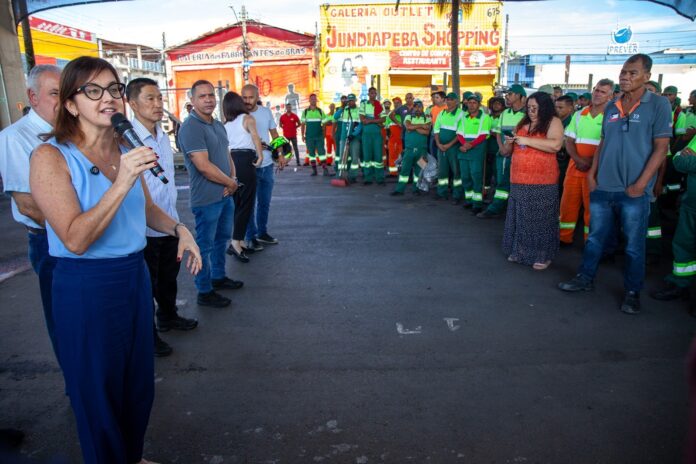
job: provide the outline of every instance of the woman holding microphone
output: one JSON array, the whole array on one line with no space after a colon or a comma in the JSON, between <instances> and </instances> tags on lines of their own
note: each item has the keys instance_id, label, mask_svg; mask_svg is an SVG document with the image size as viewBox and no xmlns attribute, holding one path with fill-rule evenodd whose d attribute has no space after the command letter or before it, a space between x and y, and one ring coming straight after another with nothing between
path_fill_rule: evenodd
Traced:
<instances>
[{"instance_id":1,"label":"woman holding microphone","mask_svg":"<svg viewBox=\"0 0 696 464\"><path fill-rule=\"evenodd\" d=\"M156 165L157 156L150 148L142 147L128 151L120 142L111 124L112 114L125 112L124 87L114 69L106 60L81 56L67 64L62 74L59 95L60 104L52 137L34 151L31 161L30 182L34 198L46 217L50 254L57 258L53 287L54 320L61 364L74 413L85 463L147 463L142 457L143 444L154 394L152 299L149 275L143 258L146 226L179 238L178 260L188 251L186 266L193 275L201 269L201 258L193 237L184 225L175 221L152 202L141 174Z\"/></svg>"},{"instance_id":2,"label":"woman holding microphone","mask_svg":"<svg viewBox=\"0 0 696 464\"><path fill-rule=\"evenodd\" d=\"M246 264L249 260L243 246L248 223L250 219L256 197L256 168L260 166L264 158L262 143L257 131L255 119L249 113L241 96L234 92L228 92L223 99L223 111L226 122L224 126L227 133L232 158L240 185L233 197L235 205L233 236L227 252Z\"/></svg>"}]
</instances>

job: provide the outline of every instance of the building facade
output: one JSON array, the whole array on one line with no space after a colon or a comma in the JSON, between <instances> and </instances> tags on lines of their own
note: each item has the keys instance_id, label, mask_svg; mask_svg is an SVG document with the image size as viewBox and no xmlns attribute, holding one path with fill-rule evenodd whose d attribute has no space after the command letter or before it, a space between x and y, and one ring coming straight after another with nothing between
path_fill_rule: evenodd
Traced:
<instances>
[{"instance_id":1,"label":"building facade","mask_svg":"<svg viewBox=\"0 0 696 464\"><path fill-rule=\"evenodd\" d=\"M34 50L36 64L51 64L63 67L71 60L80 56L99 56L98 43L94 33L39 18L32 15L29 19ZM18 37L20 50L25 70L27 71L22 28L18 27Z\"/></svg>"},{"instance_id":2,"label":"building facade","mask_svg":"<svg viewBox=\"0 0 696 464\"><path fill-rule=\"evenodd\" d=\"M317 89L315 62L315 35L303 34L268 25L255 21L246 21L247 60L245 64L244 40L242 23L237 23L203 35L193 40L167 50L167 69L170 87L174 89L172 105L181 115L190 97L189 90L192 84L199 79L205 79L218 86L221 94L227 90L239 91L247 81L258 86L262 103L275 111L284 111L286 102L302 108L308 106L308 96ZM249 80L245 79L245 67Z\"/></svg>"},{"instance_id":3,"label":"building facade","mask_svg":"<svg viewBox=\"0 0 696 464\"><path fill-rule=\"evenodd\" d=\"M321 77L321 101L336 102L342 94L354 93L360 98L367 98L367 89L371 86L377 87L382 97L402 96L409 91L428 102L432 91L443 87L446 72L448 75L447 87L451 89L451 36L449 22L451 15L448 5L442 12L434 3L403 3L397 8L391 4L320 5L321 31L320 69ZM491 96L498 72L500 48L502 44L502 4L498 2L473 2L462 5L459 17L460 83L462 90L480 91L484 96Z\"/></svg>"}]
</instances>

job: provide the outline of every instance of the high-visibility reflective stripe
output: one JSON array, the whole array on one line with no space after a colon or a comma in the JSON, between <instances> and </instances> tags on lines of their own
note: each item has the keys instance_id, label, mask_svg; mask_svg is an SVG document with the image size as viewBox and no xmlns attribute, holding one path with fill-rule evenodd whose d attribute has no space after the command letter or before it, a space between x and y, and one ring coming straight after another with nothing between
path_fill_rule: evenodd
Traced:
<instances>
[{"instance_id":1,"label":"high-visibility reflective stripe","mask_svg":"<svg viewBox=\"0 0 696 464\"><path fill-rule=\"evenodd\" d=\"M679 184L668 184L664 187L669 191L678 191L681 187L681 185Z\"/></svg>"},{"instance_id":2,"label":"high-visibility reflective stripe","mask_svg":"<svg viewBox=\"0 0 696 464\"><path fill-rule=\"evenodd\" d=\"M308 118L303 121L307 123L312 122L318 122L320 123L324 121L320 118Z\"/></svg>"},{"instance_id":3,"label":"high-visibility reflective stripe","mask_svg":"<svg viewBox=\"0 0 696 464\"><path fill-rule=\"evenodd\" d=\"M457 131L457 126L449 126L441 125L440 128L440 130L444 130Z\"/></svg>"},{"instance_id":4,"label":"high-visibility reflective stripe","mask_svg":"<svg viewBox=\"0 0 696 464\"><path fill-rule=\"evenodd\" d=\"M448 184L448 179L438 179L438 186L443 186L441 185L447 186Z\"/></svg>"},{"instance_id":5,"label":"high-visibility reflective stripe","mask_svg":"<svg viewBox=\"0 0 696 464\"><path fill-rule=\"evenodd\" d=\"M574 141L579 144L595 145L595 146L599 145L600 141L599 139L579 138L578 138Z\"/></svg>"},{"instance_id":6,"label":"high-visibility reflective stripe","mask_svg":"<svg viewBox=\"0 0 696 464\"><path fill-rule=\"evenodd\" d=\"M494 199L496 199L507 200L509 196L509 192L500 190L496 190L494 195Z\"/></svg>"},{"instance_id":7,"label":"high-visibility reflective stripe","mask_svg":"<svg viewBox=\"0 0 696 464\"><path fill-rule=\"evenodd\" d=\"M350 169L353 170L359 170L359 166L356 164L351 164Z\"/></svg>"},{"instance_id":8,"label":"high-visibility reflective stripe","mask_svg":"<svg viewBox=\"0 0 696 464\"><path fill-rule=\"evenodd\" d=\"M398 182L401 183L408 183L409 180L409 176L401 176L401 174L398 178Z\"/></svg>"},{"instance_id":9,"label":"high-visibility reflective stripe","mask_svg":"<svg viewBox=\"0 0 696 464\"><path fill-rule=\"evenodd\" d=\"M676 128L674 132L675 132L675 135L682 135L686 134L686 128Z\"/></svg>"},{"instance_id":10,"label":"high-visibility reflective stripe","mask_svg":"<svg viewBox=\"0 0 696 464\"><path fill-rule=\"evenodd\" d=\"M590 228L588 226L584 226L584 232L585 234L589 234Z\"/></svg>"},{"instance_id":11,"label":"high-visibility reflective stripe","mask_svg":"<svg viewBox=\"0 0 696 464\"><path fill-rule=\"evenodd\" d=\"M563 229L573 229L576 227L576 223L574 222L560 222L560 228Z\"/></svg>"},{"instance_id":12,"label":"high-visibility reflective stripe","mask_svg":"<svg viewBox=\"0 0 696 464\"><path fill-rule=\"evenodd\" d=\"M384 168L384 164L381 162L373 162L372 165L373 168L382 169Z\"/></svg>"},{"instance_id":13,"label":"high-visibility reflective stripe","mask_svg":"<svg viewBox=\"0 0 696 464\"><path fill-rule=\"evenodd\" d=\"M474 192L472 198L475 201L482 201L483 199L483 197L481 193L478 193Z\"/></svg>"},{"instance_id":14,"label":"high-visibility reflective stripe","mask_svg":"<svg viewBox=\"0 0 696 464\"><path fill-rule=\"evenodd\" d=\"M648 228L647 234L647 238L661 238L662 234L661 227L651 227L653 228Z\"/></svg>"},{"instance_id":15,"label":"high-visibility reflective stripe","mask_svg":"<svg viewBox=\"0 0 696 464\"><path fill-rule=\"evenodd\" d=\"M468 199L472 199L474 194L474 192L472 191L466 191L465 194L465 198Z\"/></svg>"},{"instance_id":16,"label":"high-visibility reflective stripe","mask_svg":"<svg viewBox=\"0 0 696 464\"><path fill-rule=\"evenodd\" d=\"M462 180L460 179L454 179L453 184L454 187L461 187L462 185Z\"/></svg>"},{"instance_id":17,"label":"high-visibility reflective stripe","mask_svg":"<svg viewBox=\"0 0 696 464\"><path fill-rule=\"evenodd\" d=\"M683 263L673 262L673 274L677 276L689 276L696 275L696 261L690 261L692 262Z\"/></svg>"},{"instance_id":18,"label":"high-visibility reflective stripe","mask_svg":"<svg viewBox=\"0 0 696 464\"><path fill-rule=\"evenodd\" d=\"M391 173L395 173L398 172L398 169L395 167L390 166L389 168L389 172Z\"/></svg>"}]
</instances>

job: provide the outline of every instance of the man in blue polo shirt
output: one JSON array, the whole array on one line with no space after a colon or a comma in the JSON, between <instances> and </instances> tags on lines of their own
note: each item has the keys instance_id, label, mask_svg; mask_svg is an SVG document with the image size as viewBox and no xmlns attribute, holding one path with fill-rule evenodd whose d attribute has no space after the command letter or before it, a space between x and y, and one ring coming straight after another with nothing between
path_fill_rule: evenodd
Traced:
<instances>
[{"instance_id":1,"label":"man in blue polo shirt","mask_svg":"<svg viewBox=\"0 0 696 464\"><path fill-rule=\"evenodd\" d=\"M583 254L583 261L576 276L569 281L560 283L559 289L570 292L591 290L602 253L615 228L615 221L619 221L626 240L624 279L625 294L620 309L627 314L637 314L640 310L639 293L642 288L645 274L645 238L647 231L650 200L657 172L665 158L672 133L671 109L667 99L646 90L645 86L651 76L652 58L643 54L632 55L624 64L620 74L621 95L606 105L602 127L602 138L588 175L590 194L590 231Z\"/></svg>"},{"instance_id":2,"label":"man in blue polo shirt","mask_svg":"<svg viewBox=\"0 0 696 464\"><path fill-rule=\"evenodd\" d=\"M190 181L190 201L195 220L196 232L196 241L200 249L202 260L202 269L194 279L198 292L197 303L202 306L225 307L231 303L230 299L219 294L214 290L239 289L244 283L225 277L225 252L232 233L234 208L231 197L238 187L234 165L229 154L227 134L223 125L212 116L216 106L215 89L209 81L199 80L193 84L191 91L192 112L182 125L178 135Z\"/></svg>"}]
</instances>

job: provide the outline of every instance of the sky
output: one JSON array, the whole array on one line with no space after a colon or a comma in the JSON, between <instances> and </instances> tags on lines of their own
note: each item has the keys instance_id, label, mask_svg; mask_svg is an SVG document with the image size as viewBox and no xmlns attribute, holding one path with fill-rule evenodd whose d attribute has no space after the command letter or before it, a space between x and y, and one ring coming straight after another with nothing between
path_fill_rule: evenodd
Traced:
<instances>
[{"instance_id":1,"label":"sky","mask_svg":"<svg viewBox=\"0 0 696 464\"><path fill-rule=\"evenodd\" d=\"M641 52L652 52L668 48L676 48L696 50L696 23L677 15L670 8L646 1L631 0L553 0L551 1L504 2L503 13L509 15L509 50L521 55L532 53L605 53L610 41L610 34L619 26L630 26L633 32L633 40L639 43ZM251 19L292 30L315 33L315 25L319 20L319 6L328 0L255 0L248 2L233 0L134 0L117 2L75 6L41 12L36 16L96 33L98 37L118 42L137 43L161 49L163 31L166 35L167 46L183 43L200 35L236 21L244 2ZM333 0L331 4L360 3L354 0ZM375 0L370 3L394 4L394 1ZM410 4L410 0L402 0L402 4Z\"/></svg>"}]
</instances>

